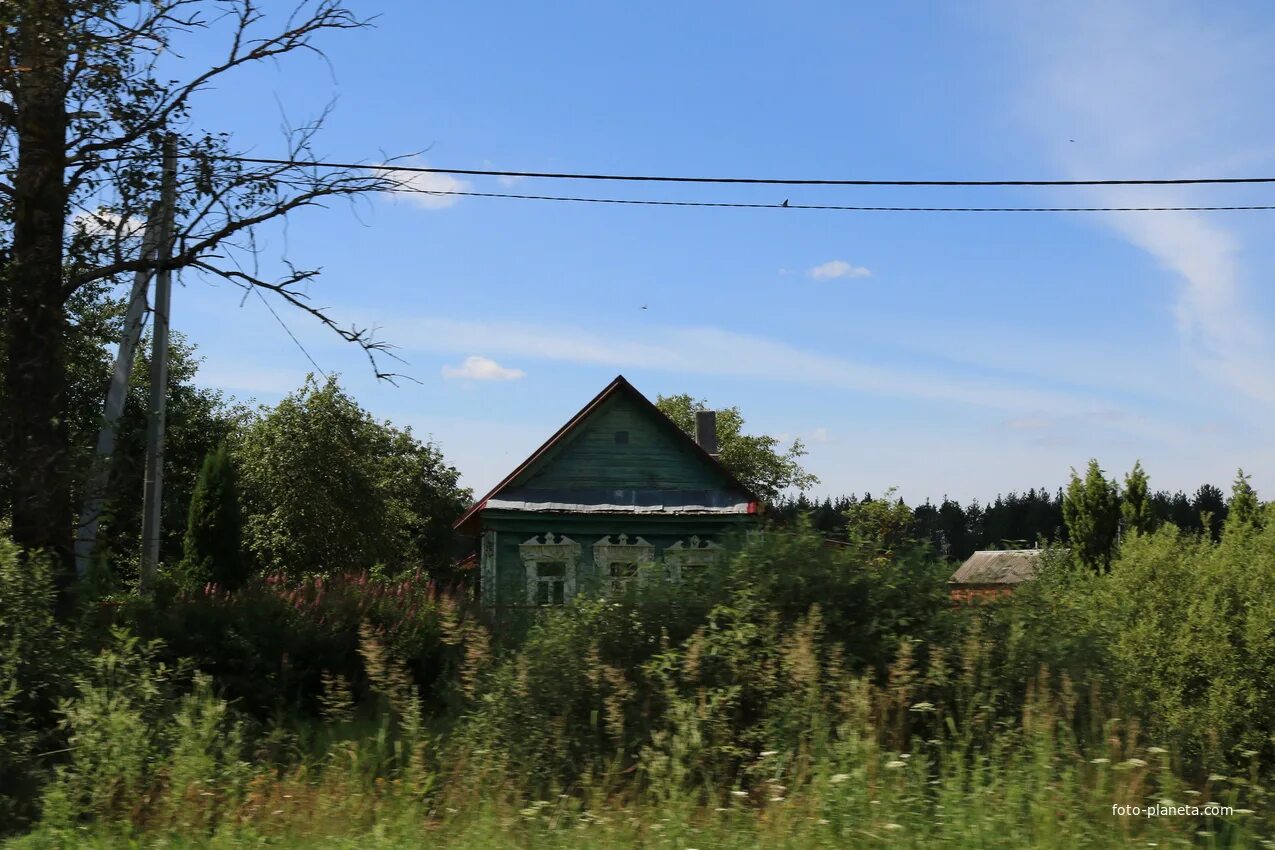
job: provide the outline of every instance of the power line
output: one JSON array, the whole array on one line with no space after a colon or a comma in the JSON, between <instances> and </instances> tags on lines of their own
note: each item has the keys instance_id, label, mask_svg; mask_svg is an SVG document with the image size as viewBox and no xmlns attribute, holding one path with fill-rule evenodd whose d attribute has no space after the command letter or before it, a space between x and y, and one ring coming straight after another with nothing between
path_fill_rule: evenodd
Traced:
<instances>
[{"instance_id":1,"label":"power line","mask_svg":"<svg viewBox=\"0 0 1275 850\"><path fill-rule=\"evenodd\" d=\"M1275 205L1191 206L1071 207L953 207L889 206L771 203L718 202L607 198L456 191L438 191L405 189L406 193L436 196L448 196L603 204L756 209L781 209L878 212L1016 213L1083 212L1262 211L1275 210Z\"/></svg>"},{"instance_id":2,"label":"power line","mask_svg":"<svg viewBox=\"0 0 1275 850\"><path fill-rule=\"evenodd\" d=\"M1245 184L1275 184L1275 177L1226 177L1202 178L1035 180L897 180L875 179L820 179L682 176L516 171L485 169L463 169L386 164L346 163L232 156L222 158L247 163L273 165L408 172L415 173L518 178L537 178L569 180L679 183L808 186L913 187L1065 187L1088 186Z\"/></svg>"},{"instance_id":3,"label":"power line","mask_svg":"<svg viewBox=\"0 0 1275 850\"><path fill-rule=\"evenodd\" d=\"M328 375L319 365L300 341L291 331L272 306L263 295L258 287L252 286L253 290L275 319L280 326L296 345L318 372L326 379Z\"/></svg>"}]
</instances>

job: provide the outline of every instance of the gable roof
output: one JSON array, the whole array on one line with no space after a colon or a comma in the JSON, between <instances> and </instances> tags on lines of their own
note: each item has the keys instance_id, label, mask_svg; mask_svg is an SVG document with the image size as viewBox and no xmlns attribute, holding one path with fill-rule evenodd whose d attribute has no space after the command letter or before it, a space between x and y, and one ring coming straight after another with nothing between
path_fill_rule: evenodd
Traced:
<instances>
[{"instance_id":1,"label":"gable roof","mask_svg":"<svg viewBox=\"0 0 1275 850\"><path fill-rule=\"evenodd\" d=\"M961 565L948 581L952 584L967 585L1015 585L1034 577L1036 567L1042 553L1040 549L1023 549L1019 550L993 550L977 551Z\"/></svg>"},{"instance_id":2,"label":"gable roof","mask_svg":"<svg viewBox=\"0 0 1275 850\"><path fill-rule=\"evenodd\" d=\"M757 513L761 500L715 457L707 452L689 435L627 381L623 375L619 375L515 469L465 512L452 526L461 532L472 533L478 516L496 497L545 460L555 448L561 445L595 413L611 400L621 396L627 398L669 434L672 439L690 450L692 454L713 467L731 488L738 491L746 501L746 509L738 512ZM702 494L688 494L690 500L680 505L651 504L649 498L644 499L640 491L634 491L626 505L595 505L591 507L628 512L653 512L671 509L675 512L722 512L731 509L709 503L713 501ZM543 509L570 510L585 506L566 504L544 504ZM513 507L516 503L501 503L502 508Z\"/></svg>"}]
</instances>

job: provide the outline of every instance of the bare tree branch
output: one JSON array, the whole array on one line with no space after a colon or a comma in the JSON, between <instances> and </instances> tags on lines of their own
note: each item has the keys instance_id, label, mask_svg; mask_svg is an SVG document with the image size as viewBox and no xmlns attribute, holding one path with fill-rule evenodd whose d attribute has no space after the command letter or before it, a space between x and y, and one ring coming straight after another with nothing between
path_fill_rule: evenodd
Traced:
<instances>
[{"instance_id":1,"label":"bare tree branch","mask_svg":"<svg viewBox=\"0 0 1275 850\"><path fill-rule=\"evenodd\" d=\"M392 351L393 346L385 342L375 340L371 329L354 327L344 328L329 316L325 308L310 304L308 295L295 289L298 284L308 281L319 274L319 269L302 270L292 269L290 274L279 281L271 282L237 268L230 269L219 266L205 260L196 260L189 267L220 277L248 290L253 288L268 290L278 295L291 305L309 314L346 341L358 345L365 353L377 378L396 385L398 379L416 380L403 374L381 371L376 359L377 355L386 355L401 361Z\"/></svg>"}]
</instances>

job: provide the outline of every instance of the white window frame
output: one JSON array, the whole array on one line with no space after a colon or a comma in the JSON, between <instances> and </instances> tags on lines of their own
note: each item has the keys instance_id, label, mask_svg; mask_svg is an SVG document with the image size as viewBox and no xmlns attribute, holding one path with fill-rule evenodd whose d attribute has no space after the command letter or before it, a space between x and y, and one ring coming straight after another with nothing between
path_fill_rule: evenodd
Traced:
<instances>
[{"instance_id":1,"label":"white window frame","mask_svg":"<svg viewBox=\"0 0 1275 850\"><path fill-rule=\"evenodd\" d=\"M710 567L725 553L723 547L711 540L693 535L687 539L678 541L664 549L664 561L671 581L682 582L686 568L696 569Z\"/></svg>"},{"instance_id":2,"label":"white window frame","mask_svg":"<svg viewBox=\"0 0 1275 850\"><path fill-rule=\"evenodd\" d=\"M576 575L581 552L581 545L565 535L548 532L532 537L520 544L520 557L524 565L527 590L527 602L531 605L546 607L555 607L557 603L550 602L546 605L538 602L538 591L542 583L551 584L556 582L554 578L542 578L539 574L539 566L543 563L564 563L564 574L561 578L563 586L563 604L574 596L576 591ZM554 595L551 589L547 595L551 601Z\"/></svg>"},{"instance_id":3,"label":"white window frame","mask_svg":"<svg viewBox=\"0 0 1275 850\"><path fill-rule=\"evenodd\" d=\"M643 565L655 563L655 547L640 536L629 537L626 533L605 535L593 545L593 558L603 589L613 594L620 595L624 593ZM617 577L611 574L611 566L617 563L632 566L631 574ZM618 542L611 542L613 537Z\"/></svg>"}]
</instances>

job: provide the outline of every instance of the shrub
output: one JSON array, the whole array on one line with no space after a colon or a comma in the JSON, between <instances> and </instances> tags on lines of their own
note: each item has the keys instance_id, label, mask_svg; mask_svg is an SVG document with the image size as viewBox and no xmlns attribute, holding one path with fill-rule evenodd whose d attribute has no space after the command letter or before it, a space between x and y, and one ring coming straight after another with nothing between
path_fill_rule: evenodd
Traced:
<instances>
[{"instance_id":1,"label":"shrub","mask_svg":"<svg viewBox=\"0 0 1275 850\"><path fill-rule=\"evenodd\" d=\"M70 631L54 617L55 589L51 562L37 555L24 556L13 543L0 538L0 834L29 820L37 792L49 769L49 759L41 754L62 749L62 741L51 719L58 700L68 693L79 659Z\"/></svg>"},{"instance_id":2,"label":"shrub","mask_svg":"<svg viewBox=\"0 0 1275 850\"><path fill-rule=\"evenodd\" d=\"M633 767L692 716L700 754L685 764L688 776L731 780L749 755L761 750L765 741L802 739L815 707L825 707L831 692L812 697L807 685L826 669L862 673L884 679L897 655L938 639L951 625L944 585L947 569L914 546L883 559L875 547L829 546L805 525L792 532L773 532L748 544L693 583L675 586L655 575L622 598L580 598L562 610L545 612L526 638L485 680L475 711L465 727L460 748L500 753L501 768L539 790L560 787Z\"/></svg>"},{"instance_id":3,"label":"shrub","mask_svg":"<svg viewBox=\"0 0 1275 850\"><path fill-rule=\"evenodd\" d=\"M172 663L184 657L216 681L220 689L245 712L261 720L293 710L308 718L320 714L325 681L346 683L357 702L371 692L360 650L360 628L367 624L393 657L402 661L425 690L433 713L442 714L459 699L458 684L468 653L483 640L467 614L463 601L443 592L418 573L396 580L365 572L326 578L293 579L278 575L256 578L234 593L213 585L177 593L173 598L137 612L136 629L163 642L165 657Z\"/></svg>"}]
</instances>

